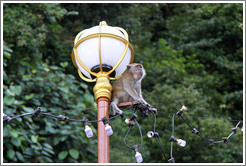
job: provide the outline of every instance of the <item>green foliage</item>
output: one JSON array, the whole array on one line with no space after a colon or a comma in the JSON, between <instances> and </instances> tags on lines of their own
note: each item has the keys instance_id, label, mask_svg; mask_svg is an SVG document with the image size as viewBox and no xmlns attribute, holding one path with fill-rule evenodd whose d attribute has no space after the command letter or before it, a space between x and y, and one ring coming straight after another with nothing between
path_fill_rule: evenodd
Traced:
<instances>
[{"instance_id":1,"label":"green foliage","mask_svg":"<svg viewBox=\"0 0 246 166\"><path fill-rule=\"evenodd\" d=\"M185 4L180 6L179 10L175 10L175 15L168 18L169 26L170 30L165 33L167 37L169 44L175 48L181 48L184 52L184 56L196 53L198 61L203 64L206 72L205 76L210 75L211 81L205 83L204 86L208 86L203 90L206 95L214 94L210 102L216 101L218 103L225 104L224 113L229 114L231 117L236 119L242 117L242 103L243 69L242 71L243 63L243 56L242 51L243 45L242 40L243 35L242 26L243 18L242 14L243 8L242 4ZM189 13L184 16L184 12ZM217 110L217 107L213 108Z\"/></svg>"},{"instance_id":2,"label":"green foliage","mask_svg":"<svg viewBox=\"0 0 246 166\"><path fill-rule=\"evenodd\" d=\"M68 13L66 9L61 8L59 4L4 4L5 15L4 16L4 26L9 27L4 29L5 39L4 50L5 64L4 69L5 73L3 90L4 92L4 113L11 115L20 114L26 112L32 112L34 108L41 107L43 111L66 115L70 117L85 117L84 109L89 107L95 110L96 106L94 102L93 97L86 87L85 83L79 83L73 75L69 74L65 74L66 66L71 65L71 61L65 61L61 58L58 62L53 63L52 58L45 58L46 51L50 49L45 48L49 43L48 34L57 31L62 28L57 21L61 19L64 15ZM40 117L32 118L26 117L17 120L10 125L6 124L4 127L4 162L92 162L96 162L95 157L87 158L83 158L84 154L93 152L96 146L88 146L88 140L83 131L83 126L76 123L63 123L53 119L48 119ZM91 111L86 113L87 118L95 118L96 112ZM58 31L53 37L60 40ZM16 26L9 26L15 22ZM78 148L84 146L88 148ZM30 19L26 19L29 15ZM68 151L70 155L67 157ZM62 154L59 152L67 152Z\"/></svg>"},{"instance_id":3,"label":"green foliage","mask_svg":"<svg viewBox=\"0 0 246 166\"><path fill-rule=\"evenodd\" d=\"M70 57L74 38L79 31L96 25L104 19L109 25L122 27L128 32L135 51L135 61L143 63L148 76L143 80L143 97L150 103L158 108L157 123L157 130L160 135L160 142L165 152L169 154L171 127L171 115L165 113L174 113L183 105L188 106L188 111L183 114L192 125L197 128L204 137L219 139L228 135L235 123L229 119L242 119L243 109L243 5L235 3L191 4L151 4L121 4L117 3L85 4L58 4L4 3L3 28L3 105L5 114L14 115L32 111L39 106L44 111L80 119L86 116L90 119L96 119L96 106L92 93L93 84L81 83ZM97 162L97 134L89 140L84 133L83 125L73 122L60 122L54 119L40 117L23 117L3 126L3 163L20 162L58 163L67 162L73 163L90 162ZM227 144L216 145L212 147L205 143L198 137L192 134L180 119L175 118L175 136L186 140L188 145L184 148L179 148L175 143L173 152L176 162L185 163L207 163L211 162L233 163L242 162L243 154L242 133L232 136ZM135 162L134 152L126 148L122 142L128 127L120 118L110 122L114 131L114 135L110 136L110 152L111 162L127 163ZM143 132L144 142L141 152L146 163L161 163L165 162L155 140L146 137L146 133L152 129L153 117L144 118L139 114L138 120ZM134 126L127 140L130 145L139 144L138 130ZM97 128L91 126L95 134ZM85 110L88 106L92 110Z\"/></svg>"}]
</instances>

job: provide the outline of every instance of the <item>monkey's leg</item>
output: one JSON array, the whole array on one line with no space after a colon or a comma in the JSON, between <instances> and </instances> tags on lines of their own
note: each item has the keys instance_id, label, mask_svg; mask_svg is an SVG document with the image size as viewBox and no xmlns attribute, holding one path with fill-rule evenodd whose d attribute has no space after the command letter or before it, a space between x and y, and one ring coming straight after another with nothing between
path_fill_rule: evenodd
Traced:
<instances>
[{"instance_id":1,"label":"monkey's leg","mask_svg":"<svg viewBox=\"0 0 246 166\"><path fill-rule=\"evenodd\" d=\"M113 103L112 101L110 105L111 107L111 114L114 115L115 115L115 113L121 114L124 112L118 108L117 103L113 101Z\"/></svg>"}]
</instances>

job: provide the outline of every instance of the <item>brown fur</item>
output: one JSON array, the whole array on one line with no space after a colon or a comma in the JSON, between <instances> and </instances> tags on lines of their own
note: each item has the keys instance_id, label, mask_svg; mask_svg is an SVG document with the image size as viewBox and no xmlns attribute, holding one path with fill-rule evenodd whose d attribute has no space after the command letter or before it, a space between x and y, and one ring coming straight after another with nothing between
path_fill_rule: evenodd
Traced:
<instances>
[{"instance_id":1,"label":"brown fur","mask_svg":"<svg viewBox=\"0 0 246 166\"><path fill-rule=\"evenodd\" d=\"M134 100L144 104L149 104L143 99L141 89L141 82L144 77L146 74L142 64L136 63L132 64L130 64L128 65L126 70L118 80L117 79L113 85L113 89L111 107L111 114L115 115L113 114L117 113L122 114L122 111L118 108L118 104L123 102L134 101Z\"/></svg>"}]
</instances>

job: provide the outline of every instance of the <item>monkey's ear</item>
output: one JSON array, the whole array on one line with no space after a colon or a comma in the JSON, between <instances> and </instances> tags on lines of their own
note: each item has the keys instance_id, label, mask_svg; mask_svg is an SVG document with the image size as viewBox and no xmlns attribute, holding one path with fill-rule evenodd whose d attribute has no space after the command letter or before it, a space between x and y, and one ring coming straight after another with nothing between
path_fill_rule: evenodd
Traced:
<instances>
[{"instance_id":1,"label":"monkey's ear","mask_svg":"<svg viewBox=\"0 0 246 166\"><path fill-rule=\"evenodd\" d=\"M129 64L127 65L127 69L131 69L129 68L133 65Z\"/></svg>"}]
</instances>

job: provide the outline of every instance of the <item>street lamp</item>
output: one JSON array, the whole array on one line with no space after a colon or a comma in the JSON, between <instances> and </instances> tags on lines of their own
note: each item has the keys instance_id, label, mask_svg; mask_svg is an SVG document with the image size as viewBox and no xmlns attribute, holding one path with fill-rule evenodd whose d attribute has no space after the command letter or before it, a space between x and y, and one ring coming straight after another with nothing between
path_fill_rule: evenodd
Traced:
<instances>
[{"instance_id":1,"label":"street lamp","mask_svg":"<svg viewBox=\"0 0 246 166\"><path fill-rule=\"evenodd\" d=\"M123 28L117 27L108 26L106 22L102 21L99 25L82 31L77 35L74 41L74 46L72 52L72 59L73 63L78 70L78 74L84 81L91 82L97 82L93 90L98 109L98 121L106 117L108 118L108 110L111 97L112 85L111 87L110 81L119 78L126 68L128 64L133 62L134 58L134 53L132 45L129 42L128 34ZM98 163L109 163L109 137L106 133L104 124L102 121L98 123Z\"/></svg>"}]
</instances>

